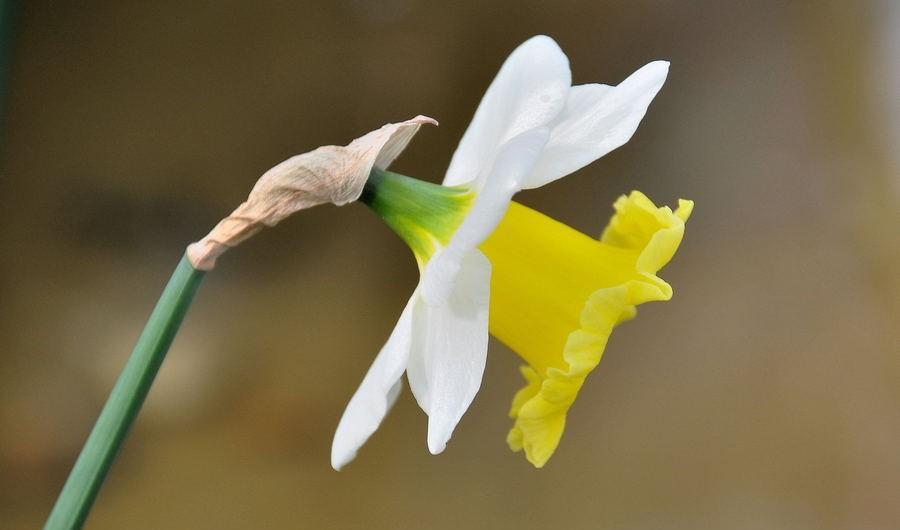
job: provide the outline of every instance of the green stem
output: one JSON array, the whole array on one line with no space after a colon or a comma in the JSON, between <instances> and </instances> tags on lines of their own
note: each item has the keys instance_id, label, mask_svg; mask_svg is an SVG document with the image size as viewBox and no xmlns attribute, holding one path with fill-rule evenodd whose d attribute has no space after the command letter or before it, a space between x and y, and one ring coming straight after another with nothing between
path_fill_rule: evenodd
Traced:
<instances>
[{"instance_id":1,"label":"green stem","mask_svg":"<svg viewBox=\"0 0 900 530\"><path fill-rule=\"evenodd\" d=\"M46 523L45 530L78 529L83 525L111 465L116 456L148 393L154 379L205 273L194 269L185 255L177 266L150 317L130 357L120 375L60 494Z\"/></svg>"}]
</instances>

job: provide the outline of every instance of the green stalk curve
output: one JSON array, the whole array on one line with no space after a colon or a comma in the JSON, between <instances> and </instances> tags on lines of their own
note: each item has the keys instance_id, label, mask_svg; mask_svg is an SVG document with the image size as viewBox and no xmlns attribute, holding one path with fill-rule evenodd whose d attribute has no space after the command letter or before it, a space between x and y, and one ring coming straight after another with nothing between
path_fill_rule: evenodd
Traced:
<instances>
[{"instance_id":1,"label":"green stalk curve","mask_svg":"<svg viewBox=\"0 0 900 530\"><path fill-rule=\"evenodd\" d=\"M134 349L109 396L44 526L44 530L71 530L81 528L85 521L107 474L144 401L205 273L193 268L185 255L177 266L154 309Z\"/></svg>"}]
</instances>

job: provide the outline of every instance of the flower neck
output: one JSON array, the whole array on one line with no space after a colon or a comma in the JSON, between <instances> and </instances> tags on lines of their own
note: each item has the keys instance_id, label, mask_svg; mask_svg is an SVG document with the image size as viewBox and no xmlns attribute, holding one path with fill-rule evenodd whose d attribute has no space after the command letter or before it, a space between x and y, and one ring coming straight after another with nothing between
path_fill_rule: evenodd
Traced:
<instances>
[{"instance_id":1,"label":"flower neck","mask_svg":"<svg viewBox=\"0 0 900 530\"><path fill-rule=\"evenodd\" d=\"M449 187L427 182L377 168L372 170L359 200L368 206L386 222L411 248L421 269L438 249L446 245L472 205L475 195L469 188L460 186Z\"/></svg>"}]
</instances>

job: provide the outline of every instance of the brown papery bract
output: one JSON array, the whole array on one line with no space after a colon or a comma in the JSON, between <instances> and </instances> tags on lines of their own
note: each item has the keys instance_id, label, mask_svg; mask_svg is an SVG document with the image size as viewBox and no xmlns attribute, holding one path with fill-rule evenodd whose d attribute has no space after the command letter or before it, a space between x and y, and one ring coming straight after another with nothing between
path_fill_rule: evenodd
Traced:
<instances>
[{"instance_id":1,"label":"brown papery bract","mask_svg":"<svg viewBox=\"0 0 900 530\"><path fill-rule=\"evenodd\" d=\"M403 151L422 124L438 124L434 119L420 115L404 122L387 124L353 141L346 146L324 146L284 161L264 173L250 192L248 199L222 220L202 239L188 246L186 255L195 269L208 271L214 268L217 258L229 248L236 246L266 226L271 227L295 212L321 204L330 203L340 206L359 199L372 168L385 169Z\"/></svg>"}]
</instances>

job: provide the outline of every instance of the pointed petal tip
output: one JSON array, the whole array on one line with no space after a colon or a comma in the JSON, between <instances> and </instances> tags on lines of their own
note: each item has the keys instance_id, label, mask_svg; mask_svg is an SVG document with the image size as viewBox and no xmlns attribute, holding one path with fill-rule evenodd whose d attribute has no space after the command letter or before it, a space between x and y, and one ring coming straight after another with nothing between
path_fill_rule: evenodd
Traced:
<instances>
[{"instance_id":1,"label":"pointed petal tip","mask_svg":"<svg viewBox=\"0 0 900 530\"><path fill-rule=\"evenodd\" d=\"M428 446L429 452L433 455L437 455L441 453L446 449L447 441L444 439L433 439L430 435L428 441Z\"/></svg>"},{"instance_id":2,"label":"pointed petal tip","mask_svg":"<svg viewBox=\"0 0 900 530\"><path fill-rule=\"evenodd\" d=\"M520 46L531 45L546 45L553 46L559 48L558 43L551 37L545 34L539 34L530 38L523 42Z\"/></svg>"},{"instance_id":3,"label":"pointed petal tip","mask_svg":"<svg viewBox=\"0 0 900 530\"><path fill-rule=\"evenodd\" d=\"M340 472L343 467L347 463L337 459L336 459L333 455L331 461L331 466L334 470Z\"/></svg>"},{"instance_id":4,"label":"pointed petal tip","mask_svg":"<svg viewBox=\"0 0 900 530\"><path fill-rule=\"evenodd\" d=\"M545 57L559 57L568 69L568 58L558 43L552 37L541 34L532 37L522 43L511 53L510 58L514 55L525 54L530 57L536 58Z\"/></svg>"},{"instance_id":5,"label":"pointed petal tip","mask_svg":"<svg viewBox=\"0 0 900 530\"><path fill-rule=\"evenodd\" d=\"M437 455L443 452L446 448L448 442L452 435L455 425L450 423L445 419L440 419L430 412L429 416L427 438L428 451L433 455Z\"/></svg>"},{"instance_id":6,"label":"pointed petal tip","mask_svg":"<svg viewBox=\"0 0 900 530\"><path fill-rule=\"evenodd\" d=\"M658 76L665 80L668 74L670 66L670 62L666 60L656 60L649 63L637 71L645 70L649 72L650 74Z\"/></svg>"},{"instance_id":7,"label":"pointed petal tip","mask_svg":"<svg viewBox=\"0 0 900 530\"><path fill-rule=\"evenodd\" d=\"M331 454L331 466L335 471L339 471L349 463L356 458L356 451L350 451L339 449L337 446L333 444Z\"/></svg>"}]
</instances>

